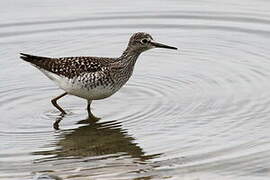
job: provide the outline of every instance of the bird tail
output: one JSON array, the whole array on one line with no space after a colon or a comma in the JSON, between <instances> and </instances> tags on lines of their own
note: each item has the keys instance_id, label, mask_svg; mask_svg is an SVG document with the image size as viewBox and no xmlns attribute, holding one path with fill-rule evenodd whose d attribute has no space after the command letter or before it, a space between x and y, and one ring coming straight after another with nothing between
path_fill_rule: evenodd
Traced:
<instances>
[{"instance_id":1,"label":"bird tail","mask_svg":"<svg viewBox=\"0 0 270 180\"><path fill-rule=\"evenodd\" d=\"M28 54L22 53L20 53L21 56L19 57L25 61L29 62L33 64L39 63L39 62L47 59L51 59L47 57L36 56Z\"/></svg>"}]
</instances>

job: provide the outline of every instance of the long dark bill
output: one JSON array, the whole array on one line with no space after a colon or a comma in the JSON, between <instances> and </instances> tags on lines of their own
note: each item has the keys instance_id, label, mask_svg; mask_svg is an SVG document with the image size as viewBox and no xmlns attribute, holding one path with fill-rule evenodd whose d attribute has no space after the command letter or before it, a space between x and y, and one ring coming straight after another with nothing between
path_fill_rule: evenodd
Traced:
<instances>
[{"instance_id":1,"label":"long dark bill","mask_svg":"<svg viewBox=\"0 0 270 180\"><path fill-rule=\"evenodd\" d=\"M151 44L156 47L159 48L164 48L177 50L177 48L175 47L170 46L163 44L153 41L151 41Z\"/></svg>"}]
</instances>

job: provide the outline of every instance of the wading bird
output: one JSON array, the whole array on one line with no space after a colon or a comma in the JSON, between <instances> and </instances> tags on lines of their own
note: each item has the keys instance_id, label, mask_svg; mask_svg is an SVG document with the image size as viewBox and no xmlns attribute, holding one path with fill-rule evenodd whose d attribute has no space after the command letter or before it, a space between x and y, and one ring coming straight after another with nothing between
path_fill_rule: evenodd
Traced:
<instances>
[{"instance_id":1,"label":"wading bird","mask_svg":"<svg viewBox=\"0 0 270 180\"><path fill-rule=\"evenodd\" d=\"M20 58L30 63L37 68L60 87L65 92L51 100L52 104L63 114L67 113L57 104L57 100L68 94L80 97L86 99L88 103L87 108L89 118L94 118L94 116L91 112L90 107L92 101L102 99L109 97L118 91L128 80L131 77L136 61L141 53L152 48L164 48L177 50L178 48L155 42L150 34L142 32L139 32L132 35L126 49L121 56L117 58L99 57L86 56L76 57L63 57L57 58L43 57L21 53Z\"/></svg>"}]
</instances>

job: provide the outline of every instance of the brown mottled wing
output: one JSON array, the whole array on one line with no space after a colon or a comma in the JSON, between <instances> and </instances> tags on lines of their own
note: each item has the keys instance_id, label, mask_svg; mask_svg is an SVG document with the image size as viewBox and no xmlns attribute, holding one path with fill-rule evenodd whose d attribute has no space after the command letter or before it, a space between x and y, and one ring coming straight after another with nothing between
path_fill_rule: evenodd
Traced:
<instances>
[{"instance_id":1,"label":"brown mottled wing","mask_svg":"<svg viewBox=\"0 0 270 180\"><path fill-rule=\"evenodd\" d=\"M88 73L101 71L103 67L104 69L109 63L114 62L114 59L112 58L89 57L71 57L53 58L43 57L30 55L28 54L21 53L21 58L26 61L31 63L41 69L47 70L47 71L70 78L73 78L74 76L78 76L83 73Z\"/></svg>"}]
</instances>

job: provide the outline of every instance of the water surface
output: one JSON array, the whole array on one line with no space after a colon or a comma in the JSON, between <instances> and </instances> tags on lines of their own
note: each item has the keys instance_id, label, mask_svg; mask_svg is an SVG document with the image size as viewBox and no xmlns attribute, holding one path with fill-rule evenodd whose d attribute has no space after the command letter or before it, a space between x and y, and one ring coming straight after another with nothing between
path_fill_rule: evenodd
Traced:
<instances>
[{"instance_id":1,"label":"water surface","mask_svg":"<svg viewBox=\"0 0 270 180\"><path fill-rule=\"evenodd\" d=\"M129 1L55 1L13 0L0 2L0 33L1 57L0 112L1 116L0 137L1 142L0 153L0 179L20 180L29 179L135 179L180 179L263 180L269 179L270 171L270 137L269 133L270 123L270 61L270 1L232 0L220 2L208 0L204 1L167 1L163 0ZM22 52L51 57L88 55L118 57L125 48L131 34L138 31L149 32L158 41L178 47L179 51L156 49L143 53L137 62L133 76L125 87L110 98L94 102L92 107L95 115L102 118L98 123L87 123L86 102L80 98L69 96L58 101L69 113L64 117L59 116L59 112L50 104L50 99L62 93L53 83L33 67L19 59L18 53ZM54 130L51 123L62 118L59 130Z\"/></svg>"}]
</instances>

